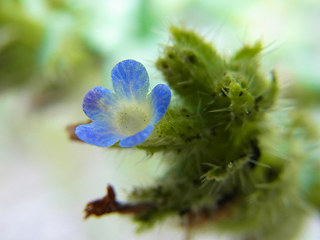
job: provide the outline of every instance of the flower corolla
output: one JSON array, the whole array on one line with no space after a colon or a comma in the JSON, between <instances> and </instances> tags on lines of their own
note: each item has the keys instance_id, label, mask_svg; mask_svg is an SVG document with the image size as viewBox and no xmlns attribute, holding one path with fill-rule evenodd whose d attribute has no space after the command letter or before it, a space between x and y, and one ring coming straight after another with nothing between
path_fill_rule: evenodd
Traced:
<instances>
[{"instance_id":1,"label":"flower corolla","mask_svg":"<svg viewBox=\"0 0 320 240\"><path fill-rule=\"evenodd\" d=\"M88 92L85 97L83 103L83 111L93 121L85 125L81 125L76 128L75 133L81 140L87 143L102 147L108 147L113 145L120 140L119 147L133 147L145 141L154 129L154 125L163 117L167 110L171 99L171 92L169 87L163 84L159 84L153 88L150 94L148 94L149 86L149 79L148 74L145 68L141 63L134 60L129 59L119 62L112 70L111 76L114 92L102 87L95 87Z\"/></svg>"}]
</instances>

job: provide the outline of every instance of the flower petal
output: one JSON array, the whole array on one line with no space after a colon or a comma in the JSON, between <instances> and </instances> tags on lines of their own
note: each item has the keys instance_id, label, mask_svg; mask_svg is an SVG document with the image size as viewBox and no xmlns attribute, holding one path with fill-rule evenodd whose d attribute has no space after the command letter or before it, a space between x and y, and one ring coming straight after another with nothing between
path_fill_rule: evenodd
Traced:
<instances>
[{"instance_id":1,"label":"flower petal","mask_svg":"<svg viewBox=\"0 0 320 240\"><path fill-rule=\"evenodd\" d=\"M111 76L112 78L114 91L121 96L131 99L134 98L138 100L143 100L146 96L148 92L149 88L149 79L148 74L145 68L141 63L134 60L129 59L119 62L112 70Z\"/></svg>"},{"instance_id":2,"label":"flower petal","mask_svg":"<svg viewBox=\"0 0 320 240\"><path fill-rule=\"evenodd\" d=\"M154 126L150 125L148 125L145 129L141 131L136 134L125 138L120 141L119 146L122 147L133 147L145 141L148 136L150 135L154 128Z\"/></svg>"},{"instance_id":3,"label":"flower petal","mask_svg":"<svg viewBox=\"0 0 320 240\"><path fill-rule=\"evenodd\" d=\"M102 121L95 121L91 123L86 125L82 125L78 126L75 130L75 134L83 141L87 143L95 145L101 147L107 147L111 146L117 142L122 137L120 134L116 133L114 129L111 125L106 122Z\"/></svg>"},{"instance_id":4,"label":"flower petal","mask_svg":"<svg viewBox=\"0 0 320 240\"><path fill-rule=\"evenodd\" d=\"M111 91L102 87L96 87L92 89L86 94L86 95L83 102L83 110L88 117L92 120L105 120L110 117L109 110L114 104L115 98L114 94L111 93Z\"/></svg>"},{"instance_id":5,"label":"flower petal","mask_svg":"<svg viewBox=\"0 0 320 240\"><path fill-rule=\"evenodd\" d=\"M158 84L152 91L150 95L150 99L151 103L153 106L154 110L151 122L149 123L154 124L155 124L159 122L159 120L163 117L167 110L170 103L171 97L171 92L169 87L163 84Z\"/></svg>"}]
</instances>

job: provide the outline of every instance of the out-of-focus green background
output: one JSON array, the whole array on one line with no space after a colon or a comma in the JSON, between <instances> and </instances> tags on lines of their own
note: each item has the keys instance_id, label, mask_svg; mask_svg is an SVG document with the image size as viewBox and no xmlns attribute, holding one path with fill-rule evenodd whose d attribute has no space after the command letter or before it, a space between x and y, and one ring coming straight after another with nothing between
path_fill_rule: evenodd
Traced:
<instances>
[{"instance_id":1,"label":"out-of-focus green background","mask_svg":"<svg viewBox=\"0 0 320 240\"><path fill-rule=\"evenodd\" d=\"M320 92L320 2L316 0L213 1L179 0L116 0L0 0L0 214L0 239L74 239L78 240L97 239L183 239L186 232L182 229L169 227L166 223L143 235L135 235L135 227L128 218L115 215L84 221L82 210L87 202L103 195L107 182L114 185L121 200L136 185L148 185L160 174L162 165L157 158L149 158L143 153L130 150L118 152L70 141L65 130L66 126L86 119L81 107L84 94L91 88L98 85L111 88L110 71L117 62L127 58L139 60L148 68L152 86L162 81L160 73L155 70L153 63L161 52L162 45L168 43L168 26L174 24L196 30L215 45L225 57L244 44L262 40L265 45L263 67L266 71L276 69L284 87L295 84L295 93L307 107L319 112ZM320 239L319 222L315 217L307 225L301 239ZM210 234L198 236L194 239L209 239Z\"/></svg>"}]
</instances>

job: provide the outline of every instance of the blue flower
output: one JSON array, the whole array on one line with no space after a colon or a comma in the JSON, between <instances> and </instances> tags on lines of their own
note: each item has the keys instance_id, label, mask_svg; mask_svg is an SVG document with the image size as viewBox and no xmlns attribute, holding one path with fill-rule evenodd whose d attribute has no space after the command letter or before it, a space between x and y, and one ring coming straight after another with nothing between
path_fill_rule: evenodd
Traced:
<instances>
[{"instance_id":1,"label":"blue flower","mask_svg":"<svg viewBox=\"0 0 320 240\"><path fill-rule=\"evenodd\" d=\"M90 90L86 95L83 102L83 111L93 122L86 125L81 125L76 128L75 133L81 140L87 143L102 147L107 147L111 146L120 140L119 147L133 147L145 141L154 129L154 125L163 117L167 110L171 99L171 92L168 86L160 84L155 87L150 94L148 94L149 86L149 79L148 74L144 66L140 63L134 60L129 59L118 63L112 70L111 74L114 92L102 87L96 87Z\"/></svg>"}]
</instances>

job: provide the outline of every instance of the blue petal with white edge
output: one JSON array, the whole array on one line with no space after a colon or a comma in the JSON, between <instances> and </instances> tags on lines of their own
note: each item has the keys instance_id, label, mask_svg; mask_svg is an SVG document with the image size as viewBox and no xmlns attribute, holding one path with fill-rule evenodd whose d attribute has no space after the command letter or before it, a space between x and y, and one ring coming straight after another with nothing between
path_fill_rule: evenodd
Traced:
<instances>
[{"instance_id":1,"label":"blue petal with white edge","mask_svg":"<svg viewBox=\"0 0 320 240\"><path fill-rule=\"evenodd\" d=\"M171 97L171 92L169 87L163 84L158 84L152 91L149 97L154 110L151 122L151 124L155 124L159 122L159 120L163 117L167 110L170 103Z\"/></svg>"},{"instance_id":2,"label":"blue petal with white edge","mask_svg":"<svg viewBox=\"0 0 320 240\"><path fill-rule=\"evenodd\" d=\"M109 147L116 143L119 139L123 137L115 132L113 127L106 122L102 121L95 121L91 123L86 125L82 125L78 126L75 130L75 134L83 141L87 143L95 145L101 147Z\"/></svg>"},{"instance_id":3,"label":"blue petal with white edge","mask_svg":"<svg viewBox=\"0 0 320 240\"><path fill-rule=\"evenodd\" d=\"M148 125L145 129L141 131L136 134L125 138L120 141L119 146L122 147L133 147L145 141L149 135L150 135L154 128L154 126L150 125Z\"/></svg>"},{"instance_id":4,"label":"blue petal with white edge","mask_svg":"<svg viewBox=\"0 0 320 240\"><path fill-rule=\"evenodd\" d=\"M86 94L86 95L83 102L83 110L88 117L92 120L105 120L111 117L110 111L112 107L114 107L115 96L114 95L111 91L102 87L96 87L92 89Z\"/></svg>"},{"instance_id":5,"label":"blue petal with white edge","mask_svg":"<svg viewBox=\"0 0 320 240\"><path fill-rule=\"evenodd\" d=\"M149 88L149 79L148 74L145 68L141 63L134 60L129 59L120 62L113 68L111 74L113 85L114 91L119 95L130 99L134 98L138 100L143 100L146 96L148 92Z\"/></svg>"}]
</instances>

